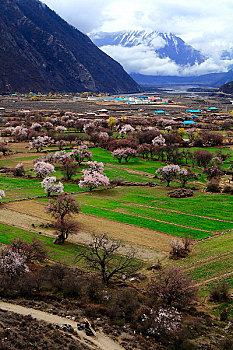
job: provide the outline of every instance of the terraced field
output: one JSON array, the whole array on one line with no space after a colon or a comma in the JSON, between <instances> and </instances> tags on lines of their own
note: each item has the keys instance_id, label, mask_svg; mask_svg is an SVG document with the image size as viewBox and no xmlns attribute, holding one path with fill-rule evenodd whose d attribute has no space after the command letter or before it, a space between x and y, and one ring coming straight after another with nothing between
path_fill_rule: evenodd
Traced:
<instances>
[{"instance_id":1,"label":"terraced field","mask_svg":"<svg viewBox=\"0 0 233 350\"><path fill-rule=\"evenodd\" d=\"M233 232L231 232L202 241L197 243L193 249L192 254L187 258L174 263L182 267L193 279L201 288L203 296L208 292L211 286L222 279L228 281L233 288Z\"/></svg>"},{"instance_id":2,"label":"terraced field","mask_svg":"<svg viewBox=\"0 0 233 350\"><path fill-rule=\"evenodd\" d=\"M66 193L77 192L76 198L81 204L83 213L112 220L121 223L125 223L154 230L158 232L181 237L188 234L195 239L201 239L225 231L233 229L233 218L231 210L233 202L233 196L224 194L211 194L202 191L200 185L200 190L196 191L194 197L179 199L173 199L166 196L169 189L164 186L159 186L158 180L153 178L153 176L157 168L164 164L160 162L150 161L138 158L133 159L128 163L119 164L110 153L102 149L96 148L92 148L93 160L100 161L105 164L105 173L111 180L118 179L144 183L150 181L157 183L157 187L118 187L106 190L96 190L89 193L83 193L84 191L79 188L78 184L72 183L64 183ZM34 177L29 179L0 176L0 185L7 195L5 201L34 197L43 196L44 194L40 184L40 180ZM18 153L16 158L12 157L8 159L9 165L12 162L28 162L39 155L35 154L32 156L29 152L27 157L23 153L21 159ZM56 166L56 171L55 175L59 180L62 176L59 166ZM82 176L81 170L87 166L83 165L76 176L76 180ZM171 186L176 187L178 183L172 183Z\"/></svg>"}]
</instances>

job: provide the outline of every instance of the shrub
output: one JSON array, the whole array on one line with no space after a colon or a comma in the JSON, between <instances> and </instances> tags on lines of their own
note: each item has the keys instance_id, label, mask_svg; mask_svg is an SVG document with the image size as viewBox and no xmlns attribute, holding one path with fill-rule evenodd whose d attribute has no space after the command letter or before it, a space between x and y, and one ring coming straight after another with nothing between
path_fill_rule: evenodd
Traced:
<instances>
[{"instance_id":1,"label":"shrub","mask_svg":"<svg viewBox=\"0 0 233 350\"><path fill-rule=\"evenodd\" d=\"M175 305L179 307L186 306L196 300L197 296L197 288L193 286L192 282L189 276L187 275L178 268L173 267L164 271L160 271L156 279L151 279L148 285L148 291L150 296L153 303L159 303L159 305L166 305L171 306Z\"/></svg>"},{"instance_id":2,"label":"shrub","mask_svg":"<svg viewBox=\"0 0 233 350\"><path fill-rule=\"evenodd\" d=\"M40 241L35 239L30 243L24 241L20 238L19 238L15 240L14 240L10 247L12 251L16 252L22 256L25 259L26 263L31 263L36 261L39 262L44 262L48 257L48 252L45 248L43 243Z\"/></svg>"},{"instance_id":3,"label":"shrub","mask_svg":"<svg viewBox=\"0 0 233 350\"><path fill-rule=\"evenodd\" d=\"M219 182L215 180L212 180L208 182L206 189L207 192L218 193L220 192Z\"/></svg>"},{"instance_id":4,"label":"shrub","mask_svg":"<svg viewBox=\"0 0 233 350\"><path fill-rule=\"evenodd\" d=\"M156 309L152 309L143 307L138 313L136 322L135 326L138 331L146 335L149 335L158 338L166 337L176 333L179 328L181 324L181 315L176 308L172 307L160 307Z\"/></svg>"},{"instance_id":5,"label":"shrub","mask_svg":"<svg viewBox=\"0 0 233 350\"><path fill-rule=\"evenodd\" d=\"M191 241L188 237L186 237L181 240L173 239L170 243L171 248L172 248L170 252L170 257L173 259L177 259L186 257L190 251L190 247Z\"/></svg>"},{"instance_id":6,"label":"shrub","mask_svg":"<svg viewBox=\"0 0 233 350\"><path fill-rule=\"evenodd\" d=\"M226 307L225 307L221 310L220 315L220 321L226 322L228 319L230 315L230 309Z\"/></svg>"},{"instance_id":7,"label":"shrub","mask_svg":"<svg viewBox=\"0 0 233 350\"><path fill-rule=\"evenodd\" d=\"M82 296L83 285L82 284L82 279L81 277L76 275L73 273L69 272L65 277L63 280L61 287L63 294L68 297L73 297L78 298Z\"/></svg>"},{"instance_id":8,"label":"shrub","mask_svg":"<svg viewBox=\"0 0 233 350\"><path fill-rule=\"evenodd\" d=\"M224 280L223 280L213 286L212 287L210 290L210 300L218 302L225 301L229 300L230 296L230 287L228 283Z\"/></svg>"},{"instance_id":9,"label":"shrub","mask_svg":"<svg viewBox=\"0 0 233 350\"><path fill-rule=\"evenodd\" d=\"M224 186L222 193L223 192L224 193L228 193L233 194L233 187L229 186L231 185L228 185Z\"/></svg>"},{"instance_id":10,"label":"shrub","mask_svg":"<svg viewBox=\"0 0 233 350\"><path fill-rule=\"evenodd\" d=\"M95 275L91 275L93 276L89 276L88 280L86 282L85 290L85 294L88 296L91 301L94 301L99 303L102 302L103 298L103 292L105 287L103 283L102 284L102 280Z\"/></svg>"},{"instance_id":11,"label":"shrub","mask_svg":"<svg viewBox=\"0 0 233 350\"><path fill-rule=\"evenodd\" d=\"M192 197L194 194L192 189L179 188L168 192L168 196L172 198L181 198Z\"/></svg>"},{"instance_id":12,"label":"shrub","mask_svg":"<svg viewBox=\"0 0 233 350\"><path fill-rule=\"evenodd\" d=\"M117 291L112 297L110 303L110 314L112 318L120 319L124 319L128 322L132 320L134 316L135 312L139 307L140 305L137 293L135 290L131 289L126 289L121 291Z\"/></svg>"},{"instance_id":13,"label":"shrub","mask_svg":"<svg viewBox=\"0 0 233 350\"><path fill-rule=\"evenodd\" d=\"M16 176L21 177L25 175L25 171L24 166L22 163L20 163L16 165L15 169L13 169L13 173L15 177Z\"/></svg>"},{"instance_id":14,"label":"shrub","mask_svg":"<svg viewBox=\"0 0 233 350\"><path fill-rule=\"evenodd\" d=\"M57 290L61 290L61 288L62 282L67 275L69 270L69 268L68 267L58 263L50 267L48 274L48 279L51 285L57 289Z\"/></svg>"},{"instance_id":15,"label":"shrub","mask_svg":"<svg viewBox=\"0 0 233 350\"><path fill-rule=\"evenodd\" d=\"M220 342L220 348L218 349L223 350L232 350L233 348L233 340L226 338Z\"/></svg>"}]
</instances>

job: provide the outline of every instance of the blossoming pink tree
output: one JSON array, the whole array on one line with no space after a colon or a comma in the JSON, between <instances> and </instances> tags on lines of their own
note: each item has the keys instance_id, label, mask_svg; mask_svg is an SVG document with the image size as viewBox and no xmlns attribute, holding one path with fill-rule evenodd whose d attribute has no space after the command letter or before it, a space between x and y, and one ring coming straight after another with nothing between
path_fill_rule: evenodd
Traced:
<instances>
[{"instance_id":1,"label":"blossoming pink tree","mask_svg":"<svg viewBox=\"0 0 233 350\"><path fill-rule=\"evenodd\" d=\"M109 186L108 185L110 184L109 178L103 173L103 163L99 163L95 161L96 162L88 162L88 164L89 168L87 170L83 170L83 177L81 181L79 183L79 187L82 188L89 188L90 192L93 188Z\"/></svg>"},{"instance_id":2,"label":"blossoming pink tree","mask_svg":"<svg viewBox=\"0 0 233 350\"><path fill-rule=\"evenodd\" d=\"M42 127L41 124L40 124L36 122L37 123L33 123L31 127L31 129L36 130L34 131L39 131L41 128Z\"/></svg>"},{"instance_id":3,"label":"blossoming pink tree","mask_svg":"<svg viewBox=\"0 0 233 350\"><path fill-rule=\"evenodd\" d=\"M14 278L19 276L27 272L29 272L29 269L27 265L24 257L22 256L17 252L12 250L10 247L6 247L1 250L0 261L0 270L2 274L4 274L8 275L12 278Z\"/></svg>"},{"instance_id":4,"label":"blossoming pink tree","mask_svg":"<svg viewBox=\"0 0 233 350\"><path fill-rule=\"evenodd\" d=\"M186 183L191 180L198 179L198 175L191 170L190 169L182 168L181 168L179 172L179 178L181 182L182 187L185 187Z\"/></svg>"},{"instance_id":5,"label":"blossoming pink tree","mask_svg":"<svg viewBox=\"0 0 233 350\"><path fill-rule=\"evenodd\" d=\"M157 170L156 173L159 177L162 182L164 181L167 183L167 187L169 187L171 181L177 178L178 175L180 171L180 167L177 165L169 165L162 167Z\"/></svg>"},{"instance_id":6,"label":"blossoming pink tree","mask_svg":"<svg viewBox=\"0 0 233 350\"><path fill-rule=\"evenodd\" d=\"M129 162L128 161L131 157L135 157L137 153L135 152L137 151L132 148L128 147L126 148L122 148L116 149L116 150L112 152L113 157L114 157L119 160L118 161L120 164L123 158L125 160L125 162Z\"/></svg>"},{"instance_id":7,"label":"blossoming pink tree","mask_svg":"<svg viewBox=\"0 0 233 350\"><path fill-rule=\"evenodd\" d=\"M88 146L84 144L82 144L78 147L76 147L72 150L71 155L71 157L72 155L80 166L82 162L83 162L85 158L89 160L92 160L92 152L89 152Z\"/></svg>"},{"instance_id":8,"label":"blossoming pink tree","mask_svg":"<svg viewBox=\"0 0 233 350\"><path fill-rule=\"evenodd\" d=\"M18 141L19 140L26 140L28 136L29 132L29 131L26 127L22 126L16 126L13 131L12 133ZM7 128L10 129L12 128Z\"/></svg>"},{"instance_id":9,"label":"blossoming pink tree","mask_svg":"<svg viewBox=\"0 0 233 350\"><path fill-rule=\"evenodd\" d=\"M70 159L71 155L71 152L67 153L65 152L67 151L62 150L60 151L55 152L54 156L53 157L53 162L57 164L59 163L63 163L67 160Z\"/></svg>"},{"instance_id":10,"label":"blossoming pink tree","mask_svg":"<svg viewBox=\"0 0 233 350\"><path fill-rule=\"evenodd\" d=\"M53 128L53 124L50 122L48 121L44 123L43 126L46 130L49 130Z\"/></svg>"},{"instance_id":11,"label":"blossoming pink tree","mask_svg":"<svg viewBox=\"0 0 233 350\"><path fill-rule=\"evenodd\" d=\"M64 146L65 148L66 144L66 141L62 139L61 139L57 141L56 144L58 146L59 150L62 150Z\"/></svg>"}]
</instances>

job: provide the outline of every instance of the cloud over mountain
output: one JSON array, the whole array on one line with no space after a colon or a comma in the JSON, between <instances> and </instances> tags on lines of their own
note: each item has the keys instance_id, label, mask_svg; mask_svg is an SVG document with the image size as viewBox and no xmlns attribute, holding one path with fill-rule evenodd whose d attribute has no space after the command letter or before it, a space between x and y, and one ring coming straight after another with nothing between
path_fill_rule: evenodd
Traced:
<instances>
[{"instance_id":1,"label":"cloud over mountain","mask_svg":"<svg viewBox=\"0 0 233 350\"><path fill-rule=\"evenodd\" d=\"M233 9L232 0L212 0L210 5L209 1L197 0L165 0L148 0L144 2L140 0L89 0L87 3L80 0L43 0L76 27L87 33L101 31L112 32L123 30L142 30L155 31L167 33L174 33L194 48L201 51L208 59L204 62L190 68L184 68L182 74L202 74L212 72L226 71L233 62L228 58L232 59L233 55L233 29L232 25ZM104 50L109 54L116 59L123 58L119 60L129 72L136 66L138 71L143 72L147 71L156 73L162 72L175 74L179 74L179 66L172 61L166 58L156 57L154 53L142 46L140 47L129 49L118 47L109 47L105 44ZM222 60L223 53L228 60ZM154 43L160 45L161 42ZM128 62L130 58L133 62ZM147 61L149 66L146 67Z\"/></svg>"}]
</instances>

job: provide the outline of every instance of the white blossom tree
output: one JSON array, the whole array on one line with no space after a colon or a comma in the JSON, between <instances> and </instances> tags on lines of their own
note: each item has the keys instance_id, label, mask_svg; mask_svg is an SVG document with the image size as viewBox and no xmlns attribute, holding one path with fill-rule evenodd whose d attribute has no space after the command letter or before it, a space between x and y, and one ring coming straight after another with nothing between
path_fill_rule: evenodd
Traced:
<instances>
[{"instance_id":1,"label":"white blossom tree","mask_svg":"<svg viewBox=\"0 0 233 350\"><path fill-rule=\"evenodd\" d=\"M43 161L39 162L38 162L34 165L34 169L33 170L38 177L43 178L49 177L51 174L51 173L55 172L55 169L53 165Z\"/></svg>"},{"instance_id":2,"label":"white blossom tree","mask_svg":"<svg viewBox=\"0 0 233 350\"><path fill-rule=\"evenodd\" d=\"M64 185L60 182L56 183L56 177L46 177L41 183L42 189L43 187L45 192L49 197L52 194L60 194L64 192Z\"/></svg>"},{"instance_id":3,"label":"white blossom tree","mask_svg":"<svg viewBox=\"0 0 233 350\"><path fill-rule=\"evenodd\" d=\"M159 147L166 146L166 142L164 137L160 134L160 135L156 137L152 140L152 144L156 147Z\"/></svg>"},{"instance_id":4,"label":"white blossom tree","mask_svg":"<svg viewBox=\"0 0 233 350\"><path fill-rule=\"evenodd\" d=\"M169 187L171 181L177 178L180 171L180 167L177 165L168 165L163 167L162 167L157 170L156 173L159 177L162 182L164 181L167 183L167 187Z\"/></svg>"},{"instance_id":5,"label":"white blossom tree","mask_svg":"<svg viewBox=\"0 0 233 350\"><path fill-rule=\"evenodd\" d=\"M152 309L148 310L149 312L143 314L141 318L141 322L146 324L147 325L146 329L146 333L149 335L157 337L168 335L177 331L181 324L181 314L176 308L172 307L165 307L157 309Z\"/></svg>"},{"instance_id":6,"label":"white blossom tree","mask_svg":"<svg viewBox=\"0 0 233 350\"><path fill-rule=\"evenodd\" d=\"M21 140L26 140L28 136L29 130L25 127L23 125L21 126L16 126L13 131L12 133L17 139L23 141Z\"/></svg>"},{"instance_id":7,"label":"white blossom tree","mask_svg":"<svg viewBox=\"0 0 233 350\"><path fill-rule=\"evenodd\" d=\"M29 272L29 269L26 263L26 262L25 258L18 253L19 252L13 251L10 247L6 247L1 250L0 261L0 270L2 274L6 274L10 276L12 278L18 277L27 272Z\"/></svg>"},{"instance_id":8,"label":"white blossom tree","mask_svg":"<svg viewBox=\"0 0 233 350\"><path fill-rule=\"evenodd\" d=\"M30 149L36 149L38 153L39 152L41 151L43 147L48 147L49 144L53 143L53 140L48 136L38 136L37 138L33 137L32 139L33 140L29 142L30 146Z\"/></svg>"},{"instance_id":9,"label":"white blossom tree","mask_svg":"<svg viewBox=\"0 0 233 350\"><path fill-rule=\"evenodd\" d=\"M34 131L38 131L42 128L41 124L40 124L36 122L32 124L31 129L36 130Z\"/></svg>"},{"instance_id":10,"label":"white blossom tree","mask_svg":"<svg viewBox=\"0 0 233 350\"><path fill-rule=\"evenodd\" d=\"M67 153L66 152L65 150L63 150L55 152L54 157L53 155L53 159L54 163L63 163L67 160L71 158L71 154L72 154L71 152Z\"/></svg>"},{"instance_id":11,"label":"white blossom tree","mask_svg":"<svg viewBox=\"0 0 233 350\"><path fill-rule=\"evenodd\" d=\"M127 124L123 125L119 132L119 133L121 136L122 137L131 132L134 132L135 130L130 124Z\"/></svg>"},{"instance_id":12,"label":"white blossom tree","mask_svg":"<svg viewBox=\"0 0 233 350\"><path fill-rule=\"evenodd\" d=\"M0 201L4 198L6 197L4 190L0 190Z\"/></svg>"},{"instance_id":13,"label":"white blossom tree","mask_svg":"<svg viewBox=\"0 0 233 350\"><path fill-rule=\"evenodd\" d=\"M55 130L59 133L67 131L67 128L63 126L60 125L56 127Z\"/></svg>"}]
</instances>

